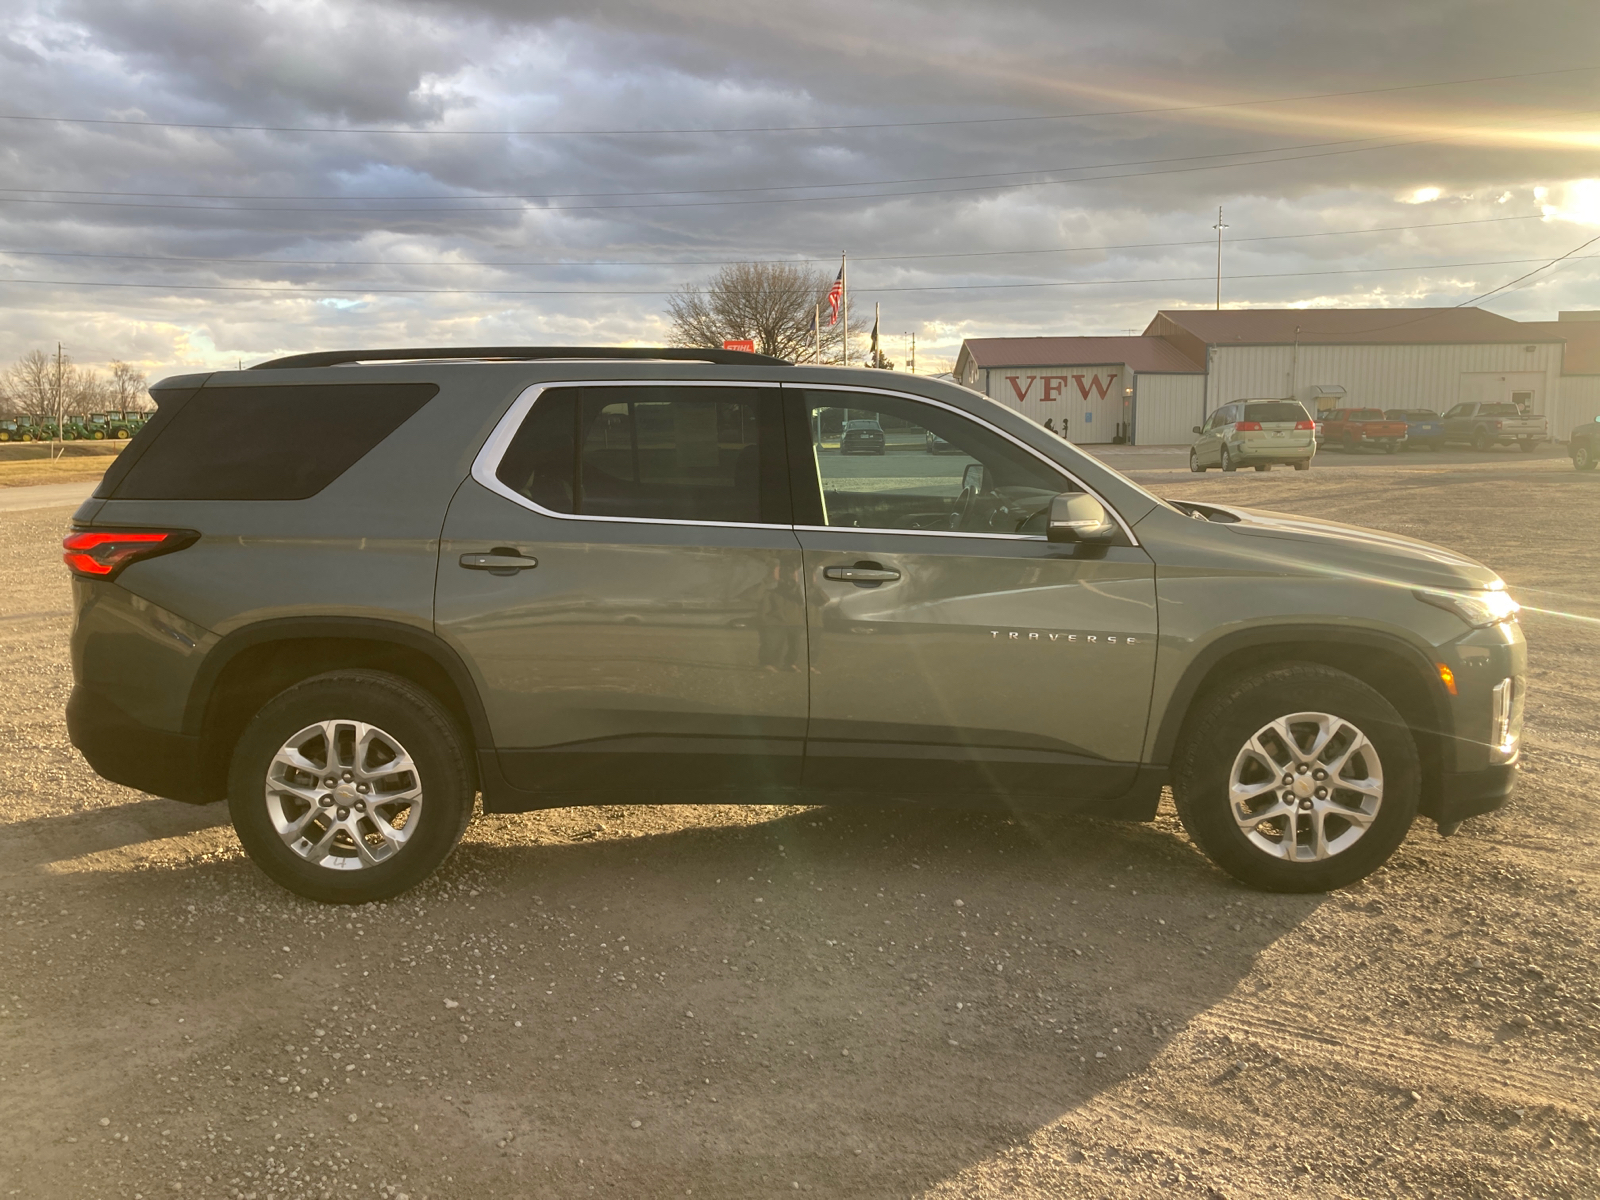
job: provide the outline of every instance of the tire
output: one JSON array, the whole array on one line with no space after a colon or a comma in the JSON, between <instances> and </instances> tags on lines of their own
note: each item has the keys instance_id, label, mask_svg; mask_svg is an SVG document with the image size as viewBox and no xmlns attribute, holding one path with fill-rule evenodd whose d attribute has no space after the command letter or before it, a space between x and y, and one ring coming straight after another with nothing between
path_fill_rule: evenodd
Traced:
<instances>
[{"instance_id":1,"label":"tire","mask_svg":"<svg viewBox=\"0 0 1600 1200\"><path fill-rule=\"evenodd\" d=\"M118 429L114 435L117 440L127 440L130 436L129 430L124 429Z\"/></svg>"},{"instance_id":2,"label":"tire","mask_svg":"<svg viewBox=\"0 0 1600 1200\"><path fill-rule=\"evenodd\" d=\"M1530 453L1534 451L1536 447L1536 443L1530 439L1519 439L1518 444L1519 450L1525 453Z\"/></svg>"},{"instance_id":3,"label":"tire","mask_svg":"<svg viewBox=\"0 0 1600 1200\"><path fill-rule=\"evenodd\" d=\"M1225 444L1221 449L1220 456L1220 467L1223 472L1231 473L1237 471L1237 465L1233 461L1228 449Z\"/></svg>"},{"instance_id":4,"label":"tire","mask_svg":"<svg viewBox=\"0 0 1600 1200\"><path fill-rule=\"evenodd\" d=\"M1481 429L1474 432L1471 443L1473 449L1480 452L1488 452L1495 444L1486 431Z\"/></svg>"},{"instance_id":5,"label":"tire","mask_svg":"<svg viewBox=\"0 0 1600 1200\"><path fill-rule=\"evenodd\" d=\"M1359 446L1355 439L1347 436L1342 442L1341 448L1346 454L1354 453L1358 450Z\"/></svg>"},{"instance_id":6,"label":"tire","mask_svg":"<svg viewBox=\"0 0 1600 1200\"><path fill-rule=\"evenodd\" d=\"M1383 865L1403 841L1418 810L1420 771L1415 742L1402 717L1382 695L1349 674L1318 664L1289 664L1229 680L1198 700L1174 758L1173 791L1180 818L1192 838L1215 864L1248 886L1275 892L1322 892L1351 884ZM1318 764L1337 761L1337 751L1350 745L1349 729L1362 739L1364 748L1343 758L1344 769L1333 777L1377 786L1378 796L1361 801L1371 820L1365 827L1343 818L1361 794L1333 787L1333 796L1316 797ZM1264 784L1268 786L1255 807L1236 810L1231 789ZM1321 725L1335 754L1307 757L1301 748ZM1314 829L1323 830L1325 857L1315 857ZM1273 724L1288 730L1298 747L1292 752ZM1288 794L1295 809L1274 816ZM1285 763L1292 786L1279 788ZM1289 828L1295 830L1293 845L1284 847ZM1266 758L1251 752L1252 745L1266 752ZM1269 775L1269 762L1279 763Z\"/></svg>"},{"instance_id":7,"label":"tire","mask_svg":"<svg viewBox=\"0 0 1600 1200\"><path fill-rule=\"evenodd\" d=\"M354 904L386 899L413 887L434 871L457 845L473 812L475 787L464 739L448 712L427 692L407 680L383 672L351 669L317 676L290 687L267 703L247 726L235 749L229 777L228 802L235 829L250 858L275 882L300 896L327 903ZM373 731L367 766L374 790L361 794L353 747L346 746L340 759L349 764L337 788L325 791L328 781L291 767L279 755L293 747L319 771L327 769L327 741L320 728L332 725L341 741L363 723ZM415 803L379 802L366 817L353 814L387 782ZM395 751L409 756L412 770L384 773ZM398 841L379 833L373 815L397 822ZM288 840L296 826L317 838L316 847L303 833L293 847ZM283 785L269 796L269 780ZM325 859L312 858L322 846ZM280 835L278 821L291 831ZM355 845L359 833L365 853Z\"/></svg>"},{"instance_id":8,"label":"tire","mask_svg":"<svg viewBox=\"0 0 1600 1200\"><path fill-rule=\"evenodd\" d=\"M1402 447L1399 443L1389 442L1384 447L1385 453L1392 455L1398 453Z\"/></svg>"},{"instance_id":9,"label":"tire","mask_svg":"<svg viewBox=\"0 0 1600 1200\"><path fill-rule=\"evenodd\" d=\"M1257 464L1254 469L1259 473L1265 473L1271 471L1271 464Z\"/></svg>"},{"instance_id":10,"label":"tire","mask_svg":"<svg viewBox=\"0 0 1600 1200\"><path fill-rule=\"evenodd\" d=\"M1578 471L1590 471L1595 469L1597 462L1593 449L1587 445L1578 445L1571 448L1571 456L1574 468Z\"/></svg>"},{"instance_id":11,"label":"tire","mask_svg":"<svg viewBox=\"0 0 1600 1200\"><path fill-rule=\"evenodd\" d=\"M1194 447L1191 447L1189 454L1189 470L1193 473L1205 473L1208 468L1200 464L1197 451Z\"/></svg>"},{"instance_id":12,"label":"tire","mask_svg":"<svg viewBox=\"0 0 1600 1200\"><path fill-rule=\"evenodd\" d=\"M1308 471L1311 466L1311 459L1306 459L1294 461L1294 470L1299 471Z\"/></svg>"}]
</instances>

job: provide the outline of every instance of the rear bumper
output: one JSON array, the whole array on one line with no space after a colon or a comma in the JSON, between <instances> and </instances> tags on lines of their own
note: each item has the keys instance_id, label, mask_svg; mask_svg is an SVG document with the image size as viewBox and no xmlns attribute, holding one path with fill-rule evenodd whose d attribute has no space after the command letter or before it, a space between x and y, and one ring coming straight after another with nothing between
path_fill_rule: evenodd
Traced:
<instances>
[{"instance_id":1,"label":"rear bumper","mask_svg":"<svg viewBox=\"0 0 1600 1200\"><path fill-rule=\"evenodd\" d=\"M1230 454L1240 462L1293 462L1311 458L1315 453L1317 448L1313 443L1285 444L1241 442L1237 444L1229 444Z\"/></svg>"},{"instance_id":2,"label":"rear bumper","mask_svg":"<svg viewBox=\"0 0 1600 1200\"><path fill-rule=\"evenodd\" d=\"M96 773L111 781L149 793L190 803L207 803L221 797L206 794L201 767L200 738L144 726L103 695L80 684L74 688L65 711L70 739Z\"/></svg>"}]
</instances>

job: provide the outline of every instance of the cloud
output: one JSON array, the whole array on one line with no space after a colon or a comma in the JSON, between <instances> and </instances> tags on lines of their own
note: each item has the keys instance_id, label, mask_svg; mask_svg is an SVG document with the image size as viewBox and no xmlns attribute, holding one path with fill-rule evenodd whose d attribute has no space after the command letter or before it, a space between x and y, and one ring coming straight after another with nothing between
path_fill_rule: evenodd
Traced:
<instances>
[{"instance_id":1,"label":"cloud","mask_svg":"<svg viewBox=\"0 0 1600 1200\"><path fill-rule=\"evenodd\" d=\"M660 341L664 292L733 258L851 256L857 303L882 303L886 329L919 329L919 365L952 359L962 335L1113 332L1142 327L1156 308L1206 302L1213 292L1215 206L1225 206L1224 299L1239 303L1455 303L1571 248L1574 223L1595 223L1589 132L1594 72L1267 104L1262 99L1536 71L1600 61L1600 27L1566 2L1443 10L1370 3L1305 6L1238 0L1207 6L1148 0L1067 9L1035 1L730 6L710 0L301 2L219 5L190 0L22 0L1 45L11 113L283 127L269 132L1 121L0 308L0 361L61 338L83 362L136 358L155 374L322 346L399 343ZM1511 316L1580 307L1600 268L1578 261L1494 302ZM481 130L689 130L829 125L790 133L482 136ZM1186 110L1061 120L1042 116L1133 108ZM393 131L310 134L290 126Z\"/></svg>"}]
</instances>

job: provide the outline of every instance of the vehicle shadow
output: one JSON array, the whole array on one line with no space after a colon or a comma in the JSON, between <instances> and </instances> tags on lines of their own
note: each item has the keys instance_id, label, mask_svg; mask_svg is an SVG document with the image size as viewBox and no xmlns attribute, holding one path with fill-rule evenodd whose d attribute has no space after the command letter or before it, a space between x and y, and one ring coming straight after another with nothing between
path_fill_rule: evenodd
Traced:
<instances>
[{"instance_id":1,"label":"vehicle shadow","mask_svg":"<svg viewBox=\"0 0 1600 1200\"><path fill-rule=\"evenodd\" d=\"M163 1015L187 1015L186 1100L200 1113L225 1113L239 1100L227 1077L275 1077L284 1040L323 1020L333 997L402 1039L398 1054L373 1042L370 1074L346 1077L338 1112L382 1102L393 1119L425 1131L383 1151L421 1189L466 1194L567 1195L608 1184L634 1195L752 1196L800 1187L829 1195L913 1194L993 1157L1142 1072L1188 1020L1235 990L1258 954L1323 901L1244 892L1201 859L1166 815L1152 825L884 805L811 809L595 808L480 819L446 867L411 893L385 904L335 910L288 896L241 859L99 874L73 910L142 911L147 926L117 934L131 978L101 998L79 998L59 1052L64 1078L82 1078L106 1111L137 1108L143 1073L99 1053L123 1013L120 995L163 995ZM164 912L204 954L185 961L183 994L166 999L174 966ZM36 1119L67 1121L84 1096L34 1097ZM279 1089L258 1102L321 1119L321 1103ZM284 955L278 944L315 930L315 955ZM1245 901L1262 922L1222 921L1226 905Z\"/></svg>"}]
</instances>

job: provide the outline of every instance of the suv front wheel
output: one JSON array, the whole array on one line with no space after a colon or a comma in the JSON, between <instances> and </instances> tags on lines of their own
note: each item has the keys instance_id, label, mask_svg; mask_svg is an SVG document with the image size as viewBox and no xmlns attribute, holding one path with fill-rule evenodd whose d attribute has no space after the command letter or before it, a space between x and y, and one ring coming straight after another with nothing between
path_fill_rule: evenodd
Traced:
<instances>
[{"instance_id":1,"label":"suv front wheel","mask_svg":"<svg viewBox=\"0 0 1600 1200\"><path fill-rule=\"evenodd\" d=\"M248 725L235 750L229 777L229 806L236 832L253 861L278 884L306 898L333 903L361 903L388 898L415 885L436 869L456 846L472 813L475 791L462 739L451 717L430 694L404 679L376 670L347 670L317 676L290 687L267 703Z\"/></svg>"},{"instance_id":2,"label":"suv front wheel","mask_svg":"<svg viewBox=\"0 0 1600 1200\"><path fill-rule=\"evenodd\" d=\"M1346 673L1318 664L1293 664L1237 679L1202 701L1204 714L1187 730L1174 762L1173 791L1180 818L1192 838L1216 864L1249 886L1280 892L1320 892L1344 886L1368 875L1386 861L1405 839L1419 802L1420 774L1416 745L1400 714L1380 693Z\"/></svg>"}]
</instances>

